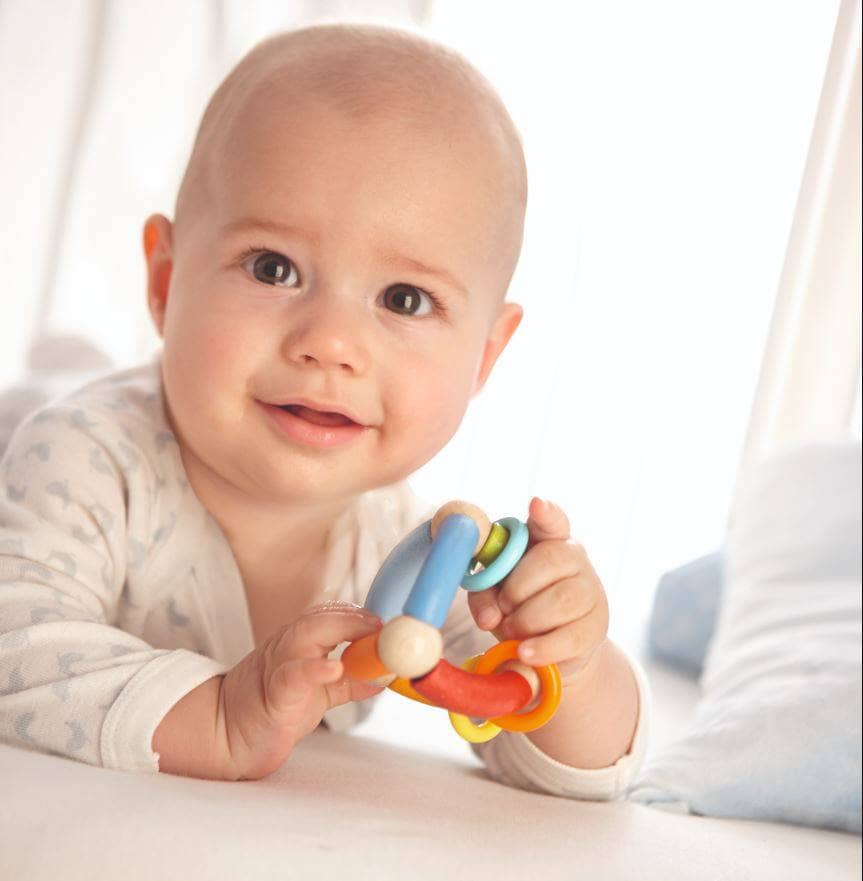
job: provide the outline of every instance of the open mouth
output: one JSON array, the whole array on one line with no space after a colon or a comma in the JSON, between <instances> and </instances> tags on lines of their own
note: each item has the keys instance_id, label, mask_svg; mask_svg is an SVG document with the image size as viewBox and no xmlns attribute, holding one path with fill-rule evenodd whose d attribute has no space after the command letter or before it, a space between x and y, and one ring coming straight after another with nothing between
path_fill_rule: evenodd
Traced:
<instances>
[{"instance_id":1,"label":"open mouth","mask_svg":"<svg viewBox=\"0 0 863 881\"><path fill-rule=\"evenodd\" d=\"M304 446L321 449L329 449L349 444L366 435L369 430L369 426L356 422L342 412L319 410L304 404L296 403L275 404L260 401L280 432L291 440Z\"/></svg>"},{"instance_id":2,"label":"open mouth","mask_svg":"<svg viewBox=\"0 0 863 881\"><path fill-rule=\"evenodd\" d=\"M285 405L279 405L280 409L284 410L306 421L314 424L328 427L353 425L357 424L343 414L332 412L325 412L316 410L297 404L289 404Z\"/></svg>"}]
</instances>

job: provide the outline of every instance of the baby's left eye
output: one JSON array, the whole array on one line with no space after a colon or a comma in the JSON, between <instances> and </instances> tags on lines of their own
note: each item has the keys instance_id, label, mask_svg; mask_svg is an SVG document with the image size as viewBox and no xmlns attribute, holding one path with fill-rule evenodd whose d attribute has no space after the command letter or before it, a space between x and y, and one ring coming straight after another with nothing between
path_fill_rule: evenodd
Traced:
<instances>
[{"instance_id":1,"label":"baby's left eye","mask_svg":"<svg viewBox=\"0 0 863 881\"><path fill-rule=\"evenodd\" d=\"M391 286L383 293L384 301L386 306L403 315L421 315L429 314L434 308L429 294L411 285L400 283Z\"/></svg>"},{"instance_id":2,"label":"baby's left eye","mask_svg":"<svg viewBox=\"0 0 863 881\"><path fill-rule=\"evenodd\" d=\"M298 280L298 274L291 260L278 253L270 251L260 251L247 254L242 264L245 269L251 262L250 273L259 281L274 286L290 286L296 284Z\"/></svg>"}]
</instances>

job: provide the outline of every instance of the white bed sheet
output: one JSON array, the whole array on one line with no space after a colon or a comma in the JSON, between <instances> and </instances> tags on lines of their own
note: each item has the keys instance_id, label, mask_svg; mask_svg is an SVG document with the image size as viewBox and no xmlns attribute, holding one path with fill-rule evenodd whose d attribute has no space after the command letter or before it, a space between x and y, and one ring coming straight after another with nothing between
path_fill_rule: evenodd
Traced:
<instances>
[{"instance_id":1,"label":"white bed sheet","mask_svg":"<svg viewBox=\"0 0 863 881\"><path fill-rule=\"evenodd\" d=\"M860 878L862 841L856 836L784 825L679 816L634 804L580 802L511 789L487 779L478 761L448 727L445 714L384 692L385 702L358 733L339 735L321 731L303 740L285 766L263 782L226 783L102 770L64 759L0 745L0 879L87 881L294 879L373 881L404 878L440 881L591 879L782 881L841 881ZM671 736L684 720L698 691L693 683L657 667L650 671L655 691L659 742ZM424 713L424 737L407 749L404 724L412 712Z\"/></svg>"}]
</instances>

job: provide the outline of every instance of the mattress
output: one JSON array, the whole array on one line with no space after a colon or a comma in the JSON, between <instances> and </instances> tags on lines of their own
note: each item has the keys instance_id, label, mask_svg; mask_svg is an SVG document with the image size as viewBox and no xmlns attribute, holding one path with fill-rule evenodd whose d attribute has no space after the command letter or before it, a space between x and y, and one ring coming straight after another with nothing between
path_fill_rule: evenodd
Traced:
<instances>
[{"instance_id":1,"label":"mattress","mask_svg":"<svg viewBox=\"0 0 863 881\"><path fill-rule=\"evenodd\" d=\"M860 878L861 839L852 835L784 825L684 816L625 802L590 803L519 791L490 780L468 746L455 736L444 713L384 691L370 719L350 734L336 734L321 729L303 740L283 767L262 781L233 783L112 771L8 746L0 746L0 879L86 881L166 879L340 879L347 875L354 881L405 878L440 881L492 879L618 879L798 881ZM648 670L654 688L657 743L674 735L687 718L698 692L693 682L658 668Z\"/></svg>"}]
</instances>

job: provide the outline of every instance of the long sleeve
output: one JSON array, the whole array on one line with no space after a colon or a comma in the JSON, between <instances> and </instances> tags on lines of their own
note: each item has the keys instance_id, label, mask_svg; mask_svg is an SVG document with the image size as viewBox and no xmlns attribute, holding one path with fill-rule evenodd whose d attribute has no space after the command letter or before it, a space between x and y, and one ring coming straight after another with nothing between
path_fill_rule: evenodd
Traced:
<instances>
[{"instance_id":1,"label":"long sleeve","mask_svg":"<svg viewBox=\"0 0 863 881\"><path fill-rule=\"evenodd\" d=\"M159 649L115 624L135 603L128 591L129 575L145 564L148 549L162 537L151 519L152 495L158 482L128 430L107 430L111 420L70 405L55 405L32 415L16 432L0 466L0 741L70 757L96 765L131 770L158 770L157 756L150 749L156 723L184 693L227 667L187 649Z\"/></svg>"}]
</instances>

